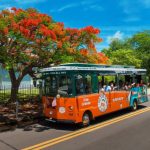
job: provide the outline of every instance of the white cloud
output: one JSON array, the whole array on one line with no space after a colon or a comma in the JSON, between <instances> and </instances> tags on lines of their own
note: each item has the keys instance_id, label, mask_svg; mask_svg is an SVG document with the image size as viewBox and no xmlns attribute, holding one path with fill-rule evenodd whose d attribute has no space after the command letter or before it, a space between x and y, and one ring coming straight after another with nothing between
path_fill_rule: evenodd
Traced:
<instances>
[{"instance_id":1,"label":"white cloud","mask_svg":"<svg viewBox=\"0 0 150 150\"><path fill-rule=\"evenodd\" d=\"M76 3L72 3L72 4L65 5L65 6L55 9L51 9L50 11L51 13L54 12L61 12L67 9L73 8L78 6L80 5Z\"/></svg>"},{"instance_id":2,"label":"white cloud","mask_svg":"<svg viewBox=\"0 0 150 150\"><path fill-rule=\"evenodd\" d=\"M67 5L62 7L57 10L58 11L60 12L66 9L71 8L78 6L78 4L69 4Z\"/></svg>"},{"instance_id":3,"label":"white cloud","mask_svg":"<svg viewBox=\"0 0 150 150\"><path fill-rule=\"evenodd\" d=\"M115 35L109 36L107 38L107 42L108 44L111 43L112 40L117 39L123 39L123 35L125 35L119 31L118 31L113 34Z\"/></svg>"},{"instance_id":4,"label":"white cloud","mask_svg":"<svg viewBox=\"0 0 150 150\"><path fill-rule=\"evenodd\" d=\"M91 9L97 11L102 11L103 9L101 6L94 4L94 1L81 1L83 2L75 3L71 3L59 8L50 10L50 12L61 12L67 9L73 8L76 7L80 7L85 11L86 11Z\"/></svg>"},{"instance_id":5,"label":"white cloud","mask_svg":"<svg viewBox=\"0 0 150 150\"><path fill-rule=\"evenodd\" d=\"M13 7L6 7L6 9L10 11L11 12L12 12L11 8Z\"/></svg>"},{"instance_id":6,"label":"white cloud","mask_svg":"<svg viewBox=\"0 0 150 150\"><path fill-rule=\"evenodd\" d=\"M103 7L102 7L98 5L92 4L94 5L87 6L83 6L83 10L86 11L91 11L89 10L96 11L103 11L104 10Z\"/></svg>"}]
</instances>

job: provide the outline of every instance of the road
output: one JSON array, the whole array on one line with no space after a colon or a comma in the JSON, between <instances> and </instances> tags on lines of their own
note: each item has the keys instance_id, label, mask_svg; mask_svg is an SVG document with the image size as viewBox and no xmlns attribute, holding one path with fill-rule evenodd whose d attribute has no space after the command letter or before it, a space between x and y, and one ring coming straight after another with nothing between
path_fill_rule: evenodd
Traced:
<instances>
[{"instance_id":1,"label":"road","mask_svg":"<svg viewBox=\"0 0 150 150\"><path fill-rule=\"evenodd\" d=\"M128 150L132 149L141 150L150 150L150 102L148 102L142 105L141 105L138 111L132 112L128 110L124 110L98 118L92 123L92 125L86 128L82 129L75 125L61 124L54 124L44 121L43 121L38 124L33 125L26 128L22 128L11 131L0 133L0 150L16 150L25 149L23 150L32 149L61 150L85 150L89 149L98 150Z\"/></svg>"}]
</instances>

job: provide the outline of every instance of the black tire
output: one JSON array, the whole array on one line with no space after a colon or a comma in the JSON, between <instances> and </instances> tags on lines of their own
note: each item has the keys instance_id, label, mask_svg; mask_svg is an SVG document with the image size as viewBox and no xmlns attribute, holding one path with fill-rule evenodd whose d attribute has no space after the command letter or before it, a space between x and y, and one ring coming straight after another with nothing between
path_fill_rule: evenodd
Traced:
<instances>
[{"instance_id":1,"label":"black tire","mask_svg":"<svg viewBox=\"0 0 150 150\"><path fill-rule=\"evenodd\" d=\"M82 119L82 127L85 127L90 125L90 115L88 113L84 113Z\"/></svg>"},{"instance_id":2,"label":"black tire","mask_svg":"<svg viewBox=\"0 0 150 150\"><path fill-rule=\"evenodd\" d=\"M131 108L132 111L136 111L138 108L138 104L136 100L135 102L134 100L133 105Z\"/></svg>"}]
</instances>

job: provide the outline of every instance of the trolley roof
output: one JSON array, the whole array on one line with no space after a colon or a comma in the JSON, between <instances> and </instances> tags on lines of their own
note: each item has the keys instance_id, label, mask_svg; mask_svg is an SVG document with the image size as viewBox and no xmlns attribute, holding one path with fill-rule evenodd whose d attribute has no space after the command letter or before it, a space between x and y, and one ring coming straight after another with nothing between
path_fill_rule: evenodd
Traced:
<instances>
[{"instance_id":1,"label":"trolley roof","mask_svg":"<svg viewBox=\"0 0 150 150\"><path fill-rule=\"evenodd\" d=\"M93 64L77 63L70 63L68 64L62 64L58 66L54 67L50 67L41 69L40 72L42 73L46 72L61 71L96 71L100 73L102 72L103 73L114 73L118 74L116 73L127 74L146 74L146 69L137 69L133 66L129 66L115 65L99 65Z\"/></svg>"}]
</instances>

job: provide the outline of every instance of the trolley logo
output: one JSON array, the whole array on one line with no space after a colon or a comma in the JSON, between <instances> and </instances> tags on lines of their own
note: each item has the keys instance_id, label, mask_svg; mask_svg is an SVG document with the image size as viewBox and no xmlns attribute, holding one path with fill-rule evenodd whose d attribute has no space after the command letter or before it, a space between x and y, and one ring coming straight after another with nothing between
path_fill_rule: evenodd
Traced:
<instances>
[{"instance_id":1,"label":"trolley logo","mask_svg":"<svg viewBox=\"0 0 150 150\"><path fill-rule=\"evenodd\" d=\"M108 106L108 101L105 95L104 94L100 96L98 100L98 107L101 112L105 112L107 110Z\"/></svg>"}]
</instances>

